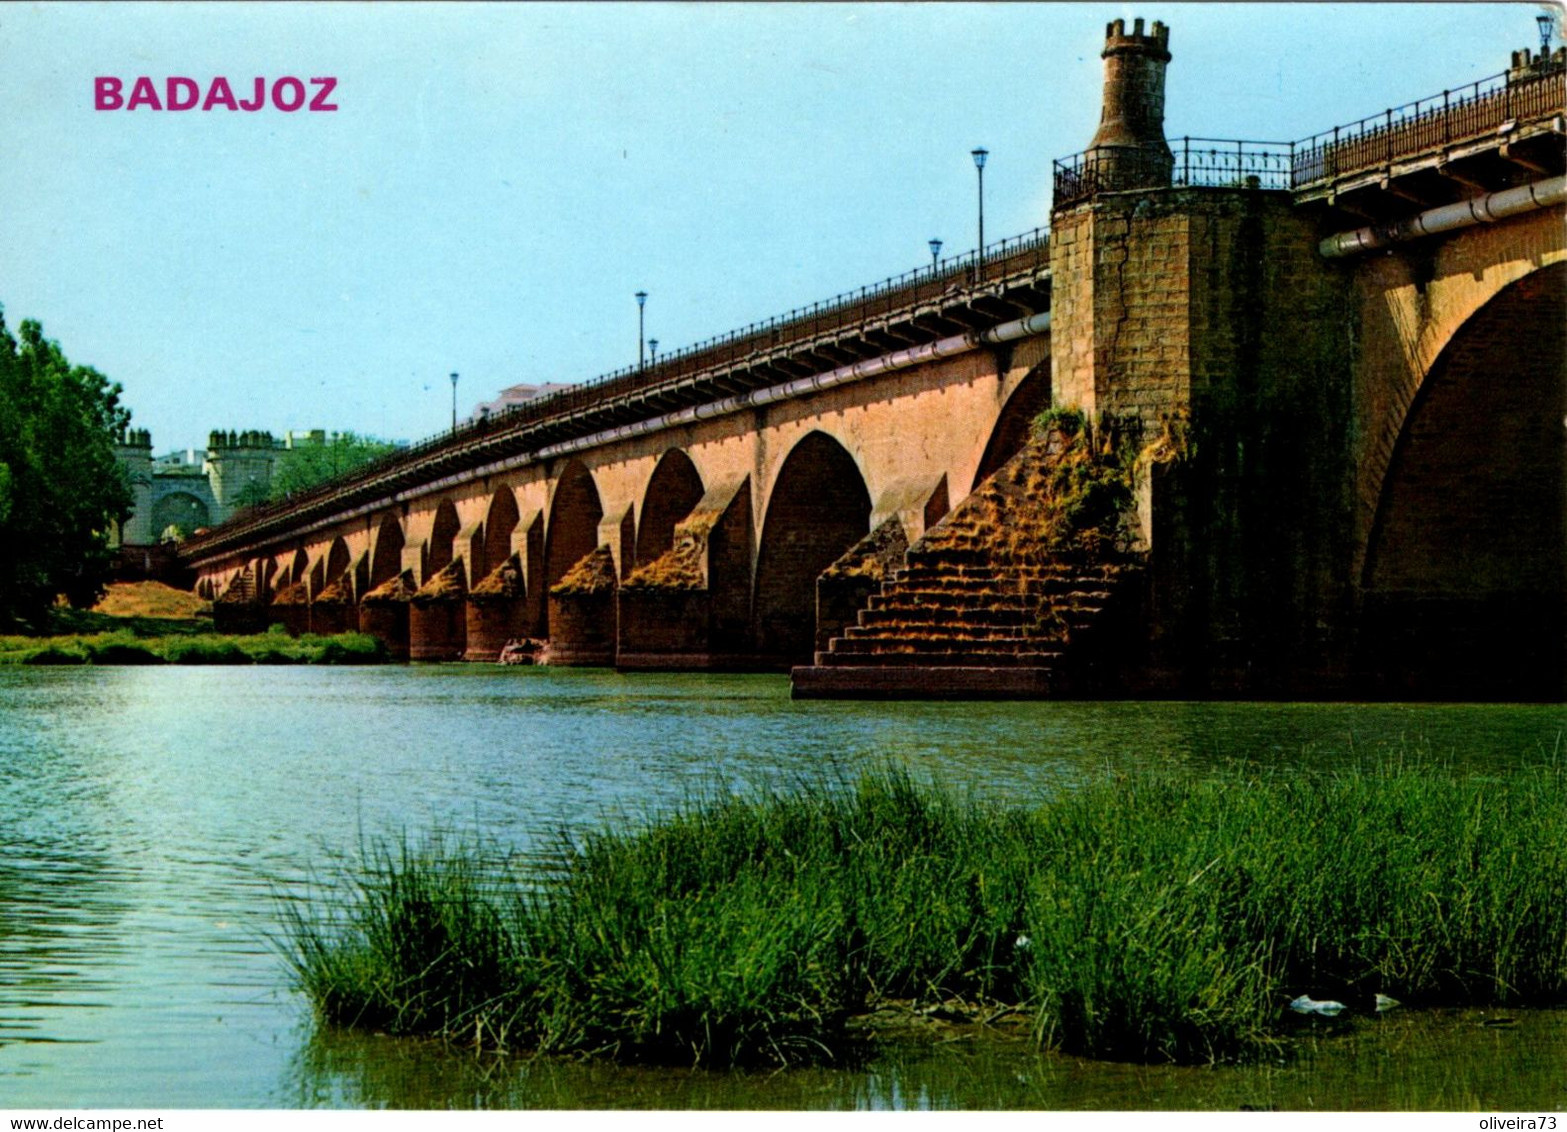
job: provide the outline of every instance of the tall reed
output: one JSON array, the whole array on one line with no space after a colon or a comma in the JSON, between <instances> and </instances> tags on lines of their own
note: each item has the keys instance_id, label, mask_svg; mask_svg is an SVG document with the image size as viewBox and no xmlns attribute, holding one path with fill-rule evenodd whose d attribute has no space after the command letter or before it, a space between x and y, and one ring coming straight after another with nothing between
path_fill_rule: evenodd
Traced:
<instances>
[{"instance_id":1,"label":"tall reed","mask_svg":"<svg viewBox=\"0 0 1567 1132\"><path fill-rule=\"evenodd\" d=\"M553 865L513 876L462 845L375 852L338 898L291 916L285 948L298 980L325 1020L540 1049L719 1064L829 1057L846 1047L849 1018L886 999L997 1001L1030 1007L1042 1043L1085 1054L1134 1060L1217 1061L1275 1055L1287 1039L1285 1005L1298 994L1338 997L1366 1011L1379 992L1411 1004L1567 1003L1567 776L1555 768L1485 781L1391 768L1312 776L1108 776L1028 807L993 807L888 771L855 785L695 802L654 823L605 830L563 847Z\"/></svg>"}]
</instances>

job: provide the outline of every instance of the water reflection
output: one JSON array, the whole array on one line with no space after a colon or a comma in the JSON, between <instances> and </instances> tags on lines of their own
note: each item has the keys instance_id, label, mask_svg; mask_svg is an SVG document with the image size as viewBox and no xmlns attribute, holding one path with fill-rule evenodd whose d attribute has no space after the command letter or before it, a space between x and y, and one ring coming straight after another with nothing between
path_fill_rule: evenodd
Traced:
<instances>
[{"instance_id":1,"label":"water reflection","mask_svg":"<svg viewBox=\"0 0 1567 1132\"><path fill-rule=\"evenodd\" d=\"M1366 1107L1469 1107L1542 1082L1520 1037L1564 1063L1559 1015L1542 1015L1505 1033L1453 1025L1451 1043L1485 1053L1410 1084L1402 1068L1451 1053L1411 1022L1383 1026L1358 1054L1360 1036L1322 1041L1325 1053L1275 1073L1156 1070L1070 1061L993 1043L897 1048L858 1070L714 1075L555 1062L479 1059L422 1044L336 1034L315 1034L271 942L279 899L295 898L368 839L440 830L477 831L501 854L524 858L550 849L558 832L646 817L712 787L844 780L894 760L922 775L1004 800L1044 795L1088 774L1154 764L1202 771L1235 761L1297 774L1368 760L1435 761L1462 771L1494 771L1556 759L1567 717L1560 705L880 704L792 702L782 677L673 675L624 677L606 672L442 666L372 669L0 668L0 1097L13 1106L810 1107L1344 1107L1358 1081L1377 1091ZM1509 1105L1561 1103L1519 1090Z\"/></svg>"},{"instance_id":2,"label":"water reflection","mask_svg":"<svg viewBox=\"0 0 1567 1132\"><path fill-rule=\"evenodd\" d=\"M780 1072L717 1072L642 1068L562 1059L486 1056L429 1043L327 1030L313 1033L290 1065L289 1106L428 1109L810 1109L840 1111L931 1110L1278 1110L1282 1111L1555 1110L1564 1106L1562 1066L1567 1063L1567 1011L1511 1011L1507 1027L1487 1026L1497 1016L1480 1011L1431 1011L1368 1019L1323 1036L1302 1035L1290 1064L1209 1068L1146 1066L1092 1061L1038 1051L1026 1040L993 1034L885 1047L869 1064L847 1069L803 1068Z\"/></svg>"}]
</instances>

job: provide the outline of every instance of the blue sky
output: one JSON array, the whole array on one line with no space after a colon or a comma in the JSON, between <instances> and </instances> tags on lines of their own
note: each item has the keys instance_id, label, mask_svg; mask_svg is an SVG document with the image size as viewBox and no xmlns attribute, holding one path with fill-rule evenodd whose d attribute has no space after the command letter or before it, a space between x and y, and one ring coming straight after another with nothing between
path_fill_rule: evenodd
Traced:
<instances>
[{"instance_id":1,"label":"blue sky","mask_svg":"<svg viewBox=\"0 0 1567 1132\"><path fill-rule=\"evenodd\" d=\"M1047 224L1051 160L1084 149L1098 118L1104 22L1138 16L1172 25L1166 133L1286 141L1499 72L1513 49L1538 43L1539 4L457 4L0 4L0 106L7 144L0 170L0 298L9 324L36 317L72 357L114 377L158 451L203 444L210 428L343 429L418 440L450 422L450 371L461 372L461 411L515 382L580 381L636 360L636 290L648 291L647 334L669 349L928 263L927 239L941 237L950 253L974 247L976 176L968 151L984 145L987 240ZM335 76L337 113L94 111L93 79L226 75L243 98L257 76Z\"/></svg>"}]
</instances>

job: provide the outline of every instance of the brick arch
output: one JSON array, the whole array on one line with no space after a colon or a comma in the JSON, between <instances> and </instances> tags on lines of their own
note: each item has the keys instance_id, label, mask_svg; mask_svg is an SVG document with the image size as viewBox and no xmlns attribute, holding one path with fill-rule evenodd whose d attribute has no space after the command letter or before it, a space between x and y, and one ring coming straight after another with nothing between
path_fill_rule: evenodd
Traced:
<instances>
[{"instance_id":1,"label":"brick arch","mask_svg":"<svg viewBox=\"0 0 1567 1132\"><path fill-rule=\"evenodd\" d=\"M325 565L325 584L330 585L347 571L351 562L351 558L347 543L341 535L333 539L324 557Z\"/></svg>"},{"instance_id":2,"label":"brick arch","mask_svg":"<svg viewBox=\"0 0 1567 1132\"><path fill-rule=\"evenodd\" d=\"M1410 405L1383 481L1363 567L1360 662L1369 684L1390 694L1471 698L1558 697L1567 687L1567 348L1567 264L1557 264L1511 282L1452 334Z\"/></svg>"},{"instance_id":3,"label":"brick arch","mask_svg":"<svg viewBox=\"0 0 1567 1132\"><path fill-rule=\"evenodd\" d=\"M1052 392L1050 360L1046 358L1027 373L1007 400L992 430L969 491L974 489L1020 451L1031 433L1034 419L1051 405Z\"/></svg>"},{"instance_id":4,"label":"brick arch","mask_svg":"<svg viewBox=\"0 0 1567 1132\"><path fill-rule=\"evenodd\" d=\"M550 505L545 536L545 591L556 583L576 563L599 546L598 527L603 517L601 497L591 473L583 462L574 458L566 466L556 484Z\"/></svg>"},{"instance_id":5,"label":"brick arch","mask_svg":"<svg viewBox=\"0 0 1567 1132\"><path fill-rule=\"evenodd\" d=\"M306 550L302 547L298 547L289 560L289 564L283 574L281 585L292 585L297 584L306 578L309 566L309 559Z\"/></svg>"},{"instance_id":6,"label":"brick arch","mask_svg":"<svg viewBox=\"0 0 1567 1132\"><path fill-rule=\"evenodd\" d=\"M643 499L636 538L635 561L638 566L652 561L673 547L674 526L689 514L702 497L704 488L700 475L690 457L681 449L671 448L662 455L649 480Z\"/></svg>"},{"instance_id":7,"label":"brick arch","mask_svg":"<svg viewBox=\"0 0 1567 1132\"><path fill-rule=\"evenodd\" d=\"M475 563L473 573L475 581L502 565L511 554L511 537L519 521L519 512L514 491L508 486L503 486L494 492L486 512L482 546L482 560Z\"/></svg>"},{"instance_id":8,"label":"brick arch","mask_svg":"<svg viewBox=\"0 0 1567 1132\"><path fill-rule=\"evenodd\" d=\"M171 525L176 526L186 535L192 534L197 528L210 525L210 512L206 502L193 493L177 491L162 495L153 507L152 532L155 538L161 538L163 532Z\"/></svg>"},{"instance_id":9,"label":"brick arch","mask_svg":"<svg viewBox=\"0 0 1567 1132\"><path fill-rule=\"evenodd\" d=\"M454 542L460 530L460 522L455 505L450 498L443 498L437 508L431 533L428 540L424 582L451 563L454 555Z\"/></svg>"},{"instance_id":10,"label":"brick arch","mask_svg":"<svg viewBox=\"0 0 1567 1132\"><path fill-rule=\"evenodd\" d=\"M1560 210L1550 209L1498 223L1473 227L1431 244L1414 243L1396 253L1369 257L1358 267L1357 284L1362 293L1361 325L1357 336L1369 357L1368 368L1361 376L1362 454L1358 459L1356 491L1359 509L1355 572L1362 575L1370 530L1393 454L1413 406L1439 358L1473 317L1510 286L1535 273L1567 261L1567 247L1563 247Z\"/></svg>"},{"instance_id":11,"label":"brick arch","mask_svg":"<svg viewBox=\"0 0 1567 1132\"><path fill-rule=\"evenodd\" d=\"M788 663L805 663L811 660L815 635L816 580L823 570L869 532L871 499L859 467L845 447L826 433L812 430L795 445L781 466L767 499L767 509L758 548L754 602L757 649L761 656Z\"/></svg>"},{"instance_id":12,"label":"brick arch","mask_svg":"<svg viewBox=\"0 0 1567 1132\"><path fill-rule=\"evenodd\" d=\"M402 527L395 514L385 514L376 528L371 558L368 586L372 590L395 577L401 572L402 552L406 541Z\"/></svg>"}]
</instances>

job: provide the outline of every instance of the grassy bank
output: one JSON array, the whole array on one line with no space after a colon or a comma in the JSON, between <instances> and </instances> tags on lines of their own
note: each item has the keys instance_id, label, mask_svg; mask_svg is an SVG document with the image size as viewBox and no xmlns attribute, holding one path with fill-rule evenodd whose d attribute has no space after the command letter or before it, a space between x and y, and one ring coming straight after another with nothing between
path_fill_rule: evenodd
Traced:
<instances>
[{"instance_id":1,"label":"grassy bank","mask_svg":"<svg viewBox=\"0 0 1567 1132\"><path fill-rule=\"evenodd\" d=\"M306 634L294 639L280 630L246 637L196 632L158 632L155 625L141 634L128 626L107 631L41 636L0 636L0 665L15 664L42 665L227 664L350 664L384 663L388 657L383 643L370 635L355 633L321 636Z\"/></svg>"},{"instance_id":2,"label":"grassy bank","mask_svg":"<svg viewBox=\"0 0 1567 1132\"><path fill-rule=\"evenodd\" d=\"M885 999L995 1001L1026 1005L1042 1044L1105 1058L1194 1062L1250 1059L1278 1052L1288 1030L1287 1002L1301 993L1367 1004L1379 992L1413 1005L1563 1003L1567 988L1567 775L1543 771L1486 783L1404 771L1367 771L1320 779L1188 781L1150 776L1109 778L1030 809L984 807L888 774L846 791L712 801L643 828L602 833L562 854L557 868L520 876L485 869L482 855L454 845L376 851L346 889L289 918L287 951L299 982L325 1021L522 1048L716 1064L825 1057L845 1048L851 1018Z\"/></svg>"}]
</instances>

